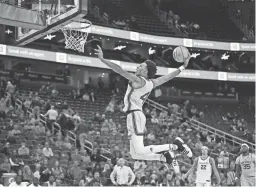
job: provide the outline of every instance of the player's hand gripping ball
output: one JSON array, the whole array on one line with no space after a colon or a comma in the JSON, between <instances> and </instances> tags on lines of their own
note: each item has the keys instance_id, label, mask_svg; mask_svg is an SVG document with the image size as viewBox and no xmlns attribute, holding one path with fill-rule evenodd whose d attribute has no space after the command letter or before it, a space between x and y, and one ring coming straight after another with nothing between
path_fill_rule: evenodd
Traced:
<instances>
[{"instance_id":1,"label":"player's hand gripping ball","mask_svg":"<svg viewBox=\"0 0 256 187\"><path fill-rule=\"evenodd\" d=\"M180 46L178 47L176 47L173 52L173 57L175 60L176 61L180 63L184 63L186 59L190 58L190 56L191 56L189 51L186 47Z\"/></svg>"}]
</instances>

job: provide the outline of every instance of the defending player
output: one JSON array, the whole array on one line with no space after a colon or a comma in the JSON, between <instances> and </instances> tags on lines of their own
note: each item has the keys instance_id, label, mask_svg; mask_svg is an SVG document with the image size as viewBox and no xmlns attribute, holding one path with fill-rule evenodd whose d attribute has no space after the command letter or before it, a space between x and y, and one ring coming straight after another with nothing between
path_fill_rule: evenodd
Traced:
<instances>
[{"instance_id":1,"label":"defending player","mask_svg":"<svg viewBox=\"0 0 256 187\"><path fill-rule=\"evenodd\" d=\"M146 122L146 118L143 112L142 108L144 103L154 88L163 84L173 79L182 71L187 67L191 55L185 60L184 64L175 71L167 75L160 77L156 79L153 79L157 71L155 63L149 60L147 60L138 66L136 70L135 74L130 73L124 70L118 65L110 61L103 58L103 53L102 49L98 45L98 49L95 50L100 60L114 71L130 81L124 98L124 103L125 105L124 110L127 115L127 120L128 136L130 140L130 153L133 159L140 160L155 160L167 162L169 164L171 164L174 157L169 151L176 150L179 152L192 157L192 153L190 149L186 146L181 138L176 138L173 144L158 145L144 146L143 140L144 136ZM163 154L157 154L157 153L165 151Z\"/></svg>"},{"instance_id":2,"label":"defending player","mask_svg":"<svg viewBox=\"0 0 256 187\"><path fill-rule=\"evenodd\" d=\"M196 171L196 177L195 184L196 182L196 187L210 187L211 185L211 181L212 169L217 179L217 185L219 185L221 180L215 164L215 160L208 155L209 151L208 147L204 146L201 149L202 153L202 156L196 157L193 164L192 168L182 177L184 177L183 180L184 180L192 173Z\"/></svg>"},{"instance_id":3,"label":"defending player","mask_svg":"<svg viewBox=\"0 0 256 187\"><path fill-rule=\"evenodd\" d=\"M251 153L249 153L249 146L246 144L242 144L241 146L241 150L240 150L242 154L241 155L237 157L236 162L236 182L240 177L241 185L242 186L256 186L255 179L256 181L255 174L256 170L255 169L255 163L256 159L255 154ZM241 174L241 179L240 176L240 172Z\"/></svg>"}]
</instances>

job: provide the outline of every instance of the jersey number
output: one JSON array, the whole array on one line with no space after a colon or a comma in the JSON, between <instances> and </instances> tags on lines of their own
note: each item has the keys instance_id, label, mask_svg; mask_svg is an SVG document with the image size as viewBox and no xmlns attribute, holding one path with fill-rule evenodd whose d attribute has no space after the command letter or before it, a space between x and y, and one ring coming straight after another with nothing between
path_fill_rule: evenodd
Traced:
<instances>
[{"instance_id":1,"label":"jersey number","mask_svg":"<svg viewBox=\"0 0 256 187\"><path fill-rule=\"evenodd\" d=\"M201 165L201 170L206 170L206 165Z\"/></svg>"},{"instance_id":2,"label":"jersey number","mask_svg":"<svg viewBox=\"0 0 256 187\"><path fill-rule=\"evenodd\" d=\"M249 164L245 164L244 166L243 164L243 169L245 169L246 170L251 168Z\"/></svg>"},{"instance_id":3,"label":"jersey number","mask_svg":"<svg viewBox=\"0 0 256 187\"><path fill-rule=\"evenodd\" d=\"M140 97L140 98L143 102L144 103L150 94L150 92L149 92L145 94Z\"/></svg>"}]
</instances>

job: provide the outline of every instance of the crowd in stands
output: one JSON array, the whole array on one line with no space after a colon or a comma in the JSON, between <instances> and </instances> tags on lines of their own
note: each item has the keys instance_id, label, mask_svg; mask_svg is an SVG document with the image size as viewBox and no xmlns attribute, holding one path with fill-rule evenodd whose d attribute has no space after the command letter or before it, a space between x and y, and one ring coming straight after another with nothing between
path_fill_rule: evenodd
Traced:
<instances>
[{"instance_id":1,"label":"crowd in stands","mask_svg":"<svg viewBox=\"0 0 256 187\"><path fill-rule=\"evenodd\" d=\"M56 102L56 98L61 97L62 92L51 83L43 85L37 90L23 89L12 81L7 81L2 77L1 85L0 120L0 141L1 145L0 156L0 176L4 179L11 173L15 178L4 183L11 186L18 186L26 181L29 185L58 186L111 186L119 183L128 185L173 186L193 185L194 179L194 173L185 182L171 169L166 168L162 162L132 160L129 154L129 147L125 125L122 121L126 116L122 111L121 90L115 88L109 91L112 95L102 112L98 111L89 119L82 119L78 112L73 110L70 106L70 101ZM216 159L222 180L221 185L233 185L234 161L240 149L239 145L233 145L221 138L199 128L195 129L189 125L189 118L191 117L200 121L204 119L204 113L197 110L189 101L185 101L182 106L172 103L168 103L168 111L158 111L148 105L145 109L148 133L145 139L145 144L159 144L171 142L179 135L193 150L194 156L198 156L203 145L208 146ZM89 102L97 103L100 92L108 90L103 82L99 79L98 89L90 85L88 90L81 89L78 94L75 90L67 96L72 100L78 100L85 104ZM190 159L178 155L182 175L186 173L192 164ZM124 178L117 176L125 163ZM243 119L236 121L238 129L243 127ZM231 120L229 113L223 120ZM181 118L176 116L177 111L182 113ZM72 139L70 132L76 135ZM111 118L114 114L118 118ZM46 118L46 124L42 119Z\"/></svg>"}]
</instances>

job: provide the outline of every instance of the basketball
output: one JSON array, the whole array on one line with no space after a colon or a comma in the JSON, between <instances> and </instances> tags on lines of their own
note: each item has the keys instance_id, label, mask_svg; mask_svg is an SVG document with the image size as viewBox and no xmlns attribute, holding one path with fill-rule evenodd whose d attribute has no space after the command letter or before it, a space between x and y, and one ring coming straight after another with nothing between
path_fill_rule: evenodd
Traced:
<instances>
[{"instance_id":1,"label":"basketball","mask_svg":"<svg viewBox=\"0 0 256 187\"><path fill-rule=\"evenodd\" d=\"M176 61L180 63L184 63L182 62L186 61L184 60L188 58L190 54L189 50L185 47L181 46L177 47L176 47L173 52L173 57L175 60Z\"/></svg>"}]
</instances>

